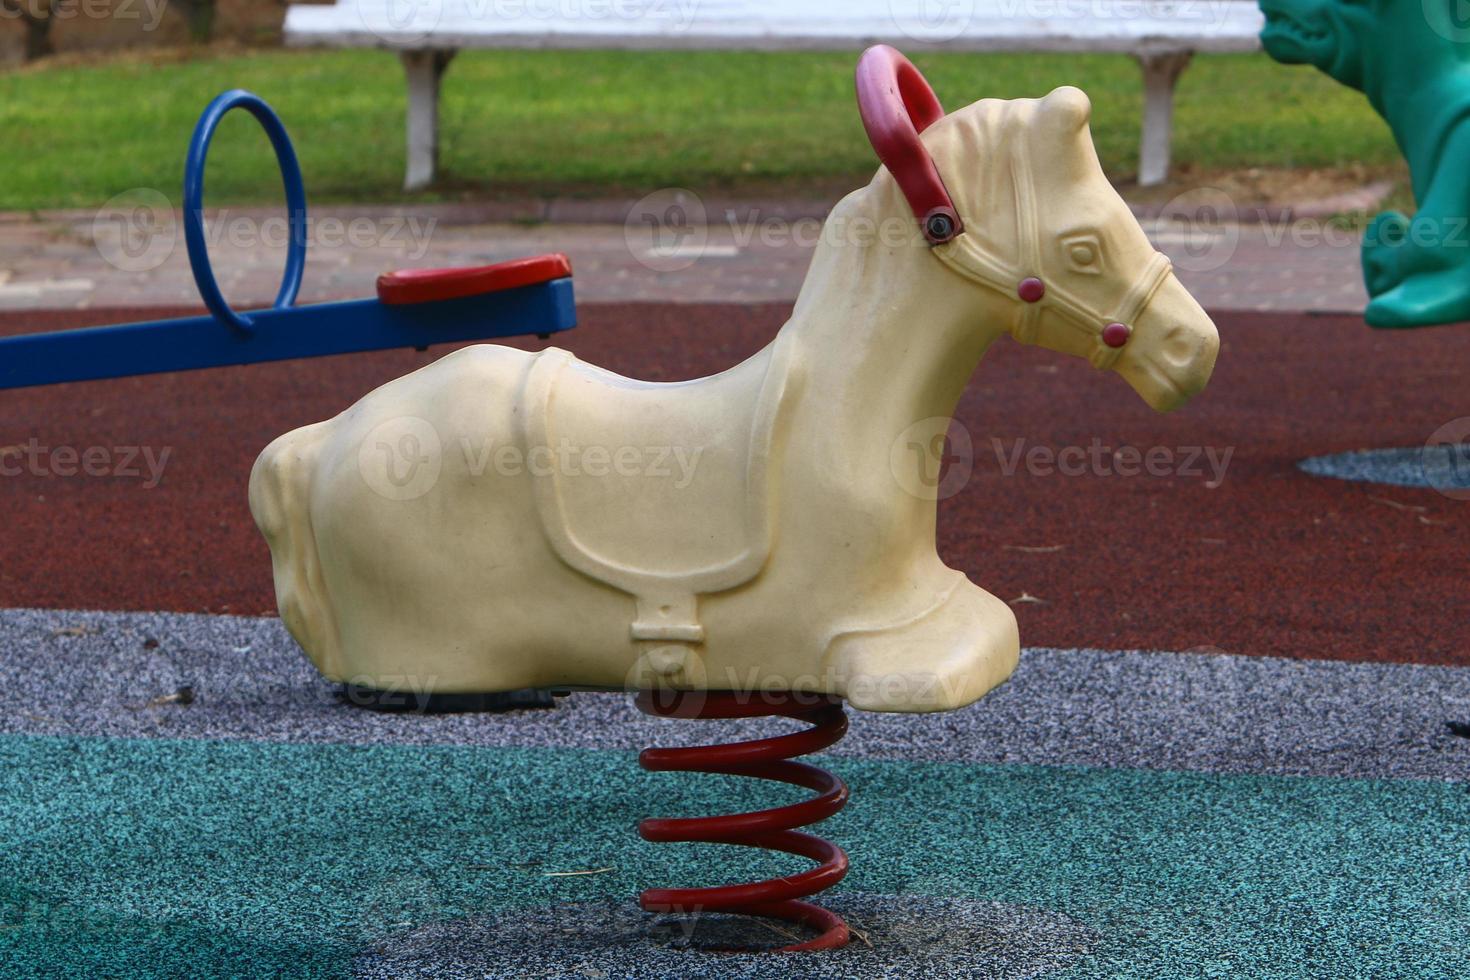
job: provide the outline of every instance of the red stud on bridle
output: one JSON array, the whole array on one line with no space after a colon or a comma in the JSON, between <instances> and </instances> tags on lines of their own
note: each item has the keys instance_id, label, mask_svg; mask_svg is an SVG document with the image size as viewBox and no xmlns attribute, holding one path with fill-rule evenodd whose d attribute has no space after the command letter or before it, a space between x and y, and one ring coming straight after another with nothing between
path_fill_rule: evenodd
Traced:
<instances>
[{"instance_id":1,"label":"red stud on bridle","mask_svg":"<svg viewBox=\"0 0 1470 980\"><path fill-rule=\"evenodd\" d=\"M1013 331L1021 342L1035 342L1043 307L1096 338L1091 363L1101 368L1111 367L1132 335L1132 326L1173 271L1167 257L1157 252L1139 280L1127 291L1113 315L1104 314L1054 284L1050 289L1040 276L1042 264L1038 208L1024 145L1019 140L1011 149L1011 173L1017 190L1019 246L1024 255L1018 267L985 251L973 236L962 236L964 226L935 163L918 135L945 115L940 102L918 69L903 55L889 45L877 45L864 52L857 67L856 82L860 115L872 146L897 183L935 255L954 271L980 284L1017 297L1025 304Z\"/></svg>"}]
</instances>

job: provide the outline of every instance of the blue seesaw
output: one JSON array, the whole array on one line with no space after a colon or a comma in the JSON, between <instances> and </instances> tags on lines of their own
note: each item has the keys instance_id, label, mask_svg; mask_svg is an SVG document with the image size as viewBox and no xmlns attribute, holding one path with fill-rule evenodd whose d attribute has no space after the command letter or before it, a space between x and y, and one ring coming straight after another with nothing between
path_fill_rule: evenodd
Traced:
<instances>
[{"instance_id":1,"label":"blue seesaw","mask_svg":"<svg viewBox=\"0 0 1470 980\"><path fill-rule=\"evenodd\" d=\"M303 179L293 146L280 119L264 100L242 89L221 94L206 108L192 136L186 163L183 220L187 249L195 282L209 315L24 335L0 340L0 389L23 387L396 348L410 348L528 334L544 336L576 326L570 262L561 254L542 255L484 267L401 271L378 278L376 298L295 306L307 256L307 214ZM224 114L239 107L256 117L271 141L283 179L289 218L290 238L283 282L272 308L238 313L225 301L210 265L202 206L205 164L211 139Z\"/></svg>"}]
</instances>

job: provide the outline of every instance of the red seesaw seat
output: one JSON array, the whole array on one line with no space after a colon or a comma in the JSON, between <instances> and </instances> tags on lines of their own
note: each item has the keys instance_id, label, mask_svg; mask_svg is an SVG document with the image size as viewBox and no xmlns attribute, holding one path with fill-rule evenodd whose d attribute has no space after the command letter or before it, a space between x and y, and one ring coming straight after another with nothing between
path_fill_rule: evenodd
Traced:
<instances>
[{"instance_id":1,"label":"red seesaw seat","mask_svg":"<svg viewBox=\"0 0 1470 980\"><path fill-rule=\"evenodd\" d=\"M432 269L407 269L384 274L377 279L377 296L382 303L390 305L405 305L463 298L482 295L569 277L572 273L570 261L564 253L552 253L517 259L485 266Z\"/></svg>"}]
</instances>

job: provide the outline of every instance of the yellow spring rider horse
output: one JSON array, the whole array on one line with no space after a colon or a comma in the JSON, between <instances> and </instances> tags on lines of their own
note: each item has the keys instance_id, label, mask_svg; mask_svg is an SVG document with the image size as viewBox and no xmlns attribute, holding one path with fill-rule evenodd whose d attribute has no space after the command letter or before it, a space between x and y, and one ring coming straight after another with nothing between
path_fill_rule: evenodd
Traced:
<instances>
[{"instance_id":1,"label":"yellow spring rider horse","mask_svg":"<svg viewBox=\"0 0 1470 980\"><path fill-rule=\"evenodd\" d=\"M917 421L950 416L977 363L1002 335L1086 359L1121 376L1157 411L1174 409L1205 387L1217 355L1217 332L1104 177L1090 139L1088 97L1064 87L1039 100L983 100L946 116L920 73L893 48L875 47L858 67L859 102L866 130L885 167L833 210L790 319L765 350L711 378L656 384L620 377L553 347L534 353L494 345L470 346L372 392L335 418L282 435L263 452L250 479L251 509L272 550L280 615L326 677L382 689L488 693L532 687L811 691L841 696L860 709L942 711L973 702L1011 674L1020 645L1011 609L939 559L935 547L936 501L907 491L890 464L891 449Z\"/></svg>"}]
</instances>

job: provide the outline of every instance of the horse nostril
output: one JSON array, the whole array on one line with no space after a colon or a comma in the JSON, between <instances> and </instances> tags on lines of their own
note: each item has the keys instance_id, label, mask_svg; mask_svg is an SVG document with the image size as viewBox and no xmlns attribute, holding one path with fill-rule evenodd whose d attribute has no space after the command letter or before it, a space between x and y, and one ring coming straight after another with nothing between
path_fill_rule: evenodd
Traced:
<instances>
[{"instance_id":1,"label":"horse nostril","mask_svg":"<svg viewBox=\"0 0 1470 980\"><path fill-rule=\"evenodd\" d=\"M1198 345L1190 335L1189 331L1182 327L1177 326L1169 329L1163 338L1160 347L1161 353L1165 359L1171 363L1181 366L1185 366L1194 360L1198 352Z\"/></svg>"}]
</instances>

